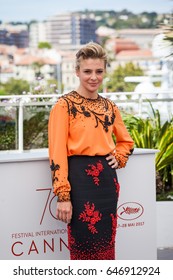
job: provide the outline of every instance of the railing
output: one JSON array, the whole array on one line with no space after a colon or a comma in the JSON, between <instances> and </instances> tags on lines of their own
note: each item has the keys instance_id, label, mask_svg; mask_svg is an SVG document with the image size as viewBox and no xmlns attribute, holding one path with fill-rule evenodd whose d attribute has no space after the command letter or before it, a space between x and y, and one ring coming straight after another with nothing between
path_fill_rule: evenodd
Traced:
<instances>
[{"instance_id":1,"label":"railing","mask_svg":"<svg viewBox=\"0 0 173 280\"><path fill-rule=\"evenodd\" d=\"M136 115L142 116L144 112L145 105L149 99L152 104L161 104L159 105L167 104L165 108L165 113L172 114L173 110L173 91L156 91L158 92L147 93L125 92L100 93L102 96L110 98L113 101L124 108L128 108L131 103L132 106L137 105ZM18 151L21 152L23 151L23 124L24 116L23 111L24 107L29 106L52 106L57 100L61 95L59 94L43 94L35 95L29 94L31 95L18 95L0 96L0 107L8 107L6 106L14 107L18 107L18 137L17 135L18 141ZM163 106L159 108L163 110Z\"/></svg>"},{"instance_id":2,"label":"railing","mask_svg":"<svg viewBox=\"0 0 173 280\"><path fill-rule=\"evenodd\" d=\"M44 106L53 105L56 101L60 95L56 94L32 95L31 94L29 95L16 95L4 96L0 96L0 107L7 107L5 106L13 107L17 107L19 108L18 113L18 151L21 152L23 151L23 118L24 120L23 112L23 108L26 106ZM39 99L42 99L42 101L39 101Z\"/></svg>"}]
</instances>

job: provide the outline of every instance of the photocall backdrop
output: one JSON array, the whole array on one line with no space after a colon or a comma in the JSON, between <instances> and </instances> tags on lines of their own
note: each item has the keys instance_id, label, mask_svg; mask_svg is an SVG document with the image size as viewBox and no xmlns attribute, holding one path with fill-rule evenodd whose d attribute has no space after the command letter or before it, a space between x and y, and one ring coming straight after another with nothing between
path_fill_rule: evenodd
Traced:
<instances>
[{"instance_id":1,"label":"photocall backdrop","mask_svg":"<svg viewBox=\"0 0 173 280\"><path fill-rule=\"evenodd\" d=\"M52 192L51 177L47 150L35 151L21 153L3 154L0 155L0 223L1 227L0 236L0 260L27 259L37 260L50 259L55 259L60 260L69 259L69 251L67 245L67 234L66 225L55 218L56 198ZM132 260L136 259L141 260L153 260L157 258L156 233L156 208L155 185L155 150L143 149L136 149L134 153L130 158L126 167L117 171L120 185L120 195L117 212L118 216L118 221L116 243L116 258L120 260Z\"/></svg>"}]
</instances>

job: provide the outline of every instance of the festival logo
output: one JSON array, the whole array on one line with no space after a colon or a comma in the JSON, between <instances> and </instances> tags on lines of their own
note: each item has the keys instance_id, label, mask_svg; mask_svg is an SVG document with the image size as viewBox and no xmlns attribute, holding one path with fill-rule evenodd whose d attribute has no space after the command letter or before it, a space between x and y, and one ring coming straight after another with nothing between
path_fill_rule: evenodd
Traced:
<instances>
[{"instance_id":1,"label":"festival logo","mask_svg":"<svg viewBox=\"0 0 173 280\"><path fill-rule=\"evenodd\" d=\"M117 212L118 218L119 218L123 220L134 220L138 218L143 215L144 210L143 206L140 204L136 202L127 202L122 204L118 207Z\"/></svg>"}]
</instances>

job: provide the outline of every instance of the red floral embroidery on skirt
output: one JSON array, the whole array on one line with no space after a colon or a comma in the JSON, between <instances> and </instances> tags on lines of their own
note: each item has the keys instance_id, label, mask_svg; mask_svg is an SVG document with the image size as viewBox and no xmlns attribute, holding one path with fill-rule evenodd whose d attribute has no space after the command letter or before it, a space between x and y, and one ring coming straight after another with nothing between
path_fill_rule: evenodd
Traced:
<instances>
[{"instance_id":1,"label":"red floral embroidery on skirt","mask_svg":"<svg viewBox=\"0 0 173 280\"><path fill-rule=\"evenodd\" d=\"M98 233L98 232L95 226L96 223L101 220L102 214L97 210L95 210L95 206L93 202L90 206L90 204L88 201L85 205L84 203L85 210L79 215L79 220L82 219L82 222L86 222L88 223L88 227L89 231L91 231L92 234Z\"/></svg>"},{"instance_id":2,"label":"red floral embroidery on skirt","mask_svg":"<svg viewBox=\"0 0 173 280\"><path fill-rule=\"evenodd\" d=\"M114 244L115 243L115 239L117 226L117 215L115 214L110 214L110 215L112 219L112 236L110 244Z\"/></svg>"},{"instance_id":3,"label":"red floral embroidery on skirt","mask_svg":"<svg viewBox=\"0 0 173 280\"><path fill-rule=\"evenodd\" d=\"M91 164L87 165L91 168L89 169L85 169L86 172L88 176L92 176L94 181L95 185L99 186L99 181L100 181L98 177L103 170L104 169L102 164L101 161L99 161L96 163L96 167L94 164Z\"/></svg>"},{"instance_id":4,"label":"red floral embroidery on skirt","mask_svg":"<svg viewBox=\"0 0 173 280\"><path fill-rule=\"evenodd\" d=\"M115 179L114 177L115 188L116 186L116 192L118 195L119 198L120 185L117 181L116 177Z\"/></svg>"},{"instance_id":5,"label":"red floral embroidery on skirt","mask_svg":"<svg viewBox=\"0 0 173 280\"><path fill-rule=\"evenodd\" d=\"M68 239L70 240L69 249L70 250L71 250L71 246L75 244L76 242L74 237L72 236L71 227L70 225L67 226L68 230Z\"/></svg>"}]
</instances>

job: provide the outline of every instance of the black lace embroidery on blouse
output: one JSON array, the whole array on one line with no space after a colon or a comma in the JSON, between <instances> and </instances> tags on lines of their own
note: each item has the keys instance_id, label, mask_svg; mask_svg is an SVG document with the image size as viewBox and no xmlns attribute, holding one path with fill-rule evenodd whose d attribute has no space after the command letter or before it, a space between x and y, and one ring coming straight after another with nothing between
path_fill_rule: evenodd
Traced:
<instances>
[{"instance_id":1,"label":"black lace embroidery on blouse","mask_svg":"<svg viewBox=\"0 0 173 280\"><path fill-rule=\"evenodd\" d=\"M134 148L132 148L131 150L130 148L129 155L132 155L134 150Z\"/></svg>"},{"instance_id":2,"label":"black lace embroidery on blouse","mask_svg":"<svg viewBox=\"0 0 173 280\"><path fill-rule=\"evenodd\" d=\"M52 179L53 183L56 181L58 181L58 177L56 175L55 177L55 172L60 169L60 165L54 163L53 159L50 166L52 173L53 171Z\"/></svg>"},{"instance_id":3,"label":"black lace embroidery on blouse","mask_svg":"<svg viewBox=\"0 0 173 280\"><path fill-rule=\"evenodd\" d=\"M98 127L99 122L103 127L106 132L108 132L108 127L112 125L114 123L115 117L114 111L113 108L113 104L107 99L100 96L96 99L88 99L79 95L78 93L74 91L70 94L71 95L67 94L61 97L66 101L68 109L68 114L73 116L75 118L77 114L82 114L86 117L90 117L93 115L94 115L96 123L95 128ZM102 113L98 113L88 108L86 110L86 107L82 104L87 101L89 102L93 101L94 102L99 101L102 100L104 107L105 112L107 112L110 104L112 112L110 117L108 114ZM69 97L73 97L76 99L74 100L73 100Z\"/></svg>"}]
</instances>

